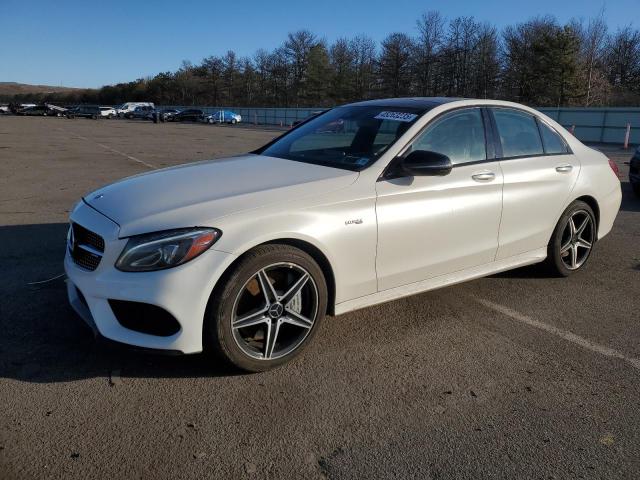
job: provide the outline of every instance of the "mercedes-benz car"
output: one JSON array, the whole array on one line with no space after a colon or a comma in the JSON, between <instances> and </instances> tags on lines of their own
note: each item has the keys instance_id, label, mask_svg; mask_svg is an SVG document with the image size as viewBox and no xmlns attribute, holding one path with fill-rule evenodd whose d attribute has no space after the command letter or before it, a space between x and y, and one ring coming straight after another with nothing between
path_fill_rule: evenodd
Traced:
<instances>
[{"instance_id":1,"label":"mercedes-benz car","mask_svg":"<svg viewBox=\"0 0 640 480\"><path fill-rule=\"evenodd\" d=\"M337 107L312 118L253 152L224 159L198 162L131 177L89 193L72 209L65 260L69 302L98 334L118 342L144 348L189 353L211 350L226 362L248 371L264 371L289 361L310 344L326 315L339 315L379 303L543 261L551 275L567 276L585 268L596 244L611 230L621 202L621 184L606 156L582 144L556 122L537 111L518 104L500 101L415 98L368 101Z\"/></svg>"}]
</instances>

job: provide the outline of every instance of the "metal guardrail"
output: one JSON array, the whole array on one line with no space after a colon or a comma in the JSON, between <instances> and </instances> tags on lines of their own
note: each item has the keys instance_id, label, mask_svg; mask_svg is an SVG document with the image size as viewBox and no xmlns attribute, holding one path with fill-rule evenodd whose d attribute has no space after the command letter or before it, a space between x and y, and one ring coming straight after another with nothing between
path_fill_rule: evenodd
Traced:
<instances>
[{"instance_id":1,"label":"metal guardrail","mask_svg":"<svg viewBox=\"0 0 640 480\"><path fill-rule=\"evenodd\" d=\"M624 144L627 125L630 125L629 144L640 144L640 108L557 108L543 107L537 109L555 120L569 130L573 130L574 134L580 141ZM263 125L291 126L295 122L303 120L315 113L326 109L321 107L313 108L269 108L247 107L173 106L158 106L158 108L174 108L179 109L198 108L210 114L220 110L230 110L241 115L244 123Z\"/></svg>"},{"instance_id":2,"label":"metal guardrail","mask_svg":"<svg viewBox=\"0 0 640 480\"><path fill-rule=\"evenodd\" d=\"M612 108L539 108L537 109L562 125L569 130L574 130L574 135L582 141L605 143L616 143L623 144L628 126L629 126L629 144L640 144L640 108Z\"/></svg>"}]
</instances>

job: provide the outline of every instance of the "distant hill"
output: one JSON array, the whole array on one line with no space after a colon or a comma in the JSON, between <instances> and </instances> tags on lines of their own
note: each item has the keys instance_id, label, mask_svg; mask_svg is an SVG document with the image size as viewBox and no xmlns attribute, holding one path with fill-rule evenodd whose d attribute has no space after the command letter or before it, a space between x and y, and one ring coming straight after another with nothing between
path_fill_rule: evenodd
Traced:
<instances>
[{"instance_id":1,"label":"distant hill","mask_svg":"<svg viewBox=\"0 0 640 480\"><path fill-rule=\"evenodd\" d=\"M35 85L12 82L0 82L0 96L10 96L22 94L38 94L61 93L70 93L76 91L88 90L87 89L67 87L44 85Z\"/></svg>"}]
</instances>

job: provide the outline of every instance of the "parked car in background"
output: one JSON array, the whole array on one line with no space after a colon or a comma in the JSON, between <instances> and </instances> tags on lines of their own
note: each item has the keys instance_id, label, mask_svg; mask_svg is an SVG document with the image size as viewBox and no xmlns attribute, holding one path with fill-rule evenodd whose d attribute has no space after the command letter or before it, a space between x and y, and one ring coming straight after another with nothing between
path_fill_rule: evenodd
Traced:
<instances>
[{"instance_id":1,"label":"parked car in background","mask_svg":"<svg viewBox=\"0 0 640 480\"><path fill-rule=\"evenodd\" d=\"M629 179L630 183L635 194L640 198L640 146L638 146L630 162Z\"/></svg>"},{"instance_id":2,"label":"parked car in background","mask_svg":"<svg viewBox=\"0 0 640 480\"><path fill-rule=\"evenodd\" d=\"M81 105L69 110L65 113L67 118L72 119L78 117L97 119L101 118L102 116L100 108L98 105Z\"/></svg>"},{"instance_id":3,"label":"parked car in background","mask_svg":"<svg viewBox=\"0 0 640 480\"><path fill-rule=\"evenodd\" d=\"M27 116L56 116L57 112L46 105L38 105L24 108L16 111L16 115Z\"/></svg>"},{"instance_id":4,"label":"parked car in background","mask_svg":"<svg viewBox=\"0 0 640 480\"><path fill-rule=\"evenodd\" d=\"M52 104L47 103L46 106L47 106L52 110L56 117L57 116L61 116L65 115L65 114L68 109L66 107L62 107Z\"/></svg>"},{"instance_id":5,"label":"parked car in background","mask_svg":"<svg viewBox=\"0 0 640 480\"><path fill-rule=\"evenodd\" d=\"M12 113L8 104L4 104L6 105L0 105L0 114L7 114Z\"/></svg>"},{"instance_id":6,"label":"parked car in background","mask_svg":"<svg viewBox=\"0 0 640 480\"><path fill-rule=\"evenodd\" d=\"M203 111L199 109L186 109L174 115L169 120L179 122L187 121L196 122L200 122L204 121L205 115Z\"/></svg>"},{"instance_id":7,"label":"parked car in background","mask_svg":"<svg viewBox=\"0 0 640 480\"><path fill-rule=\"evenodd\" d=\"M611 162L600 152L586 146L556 122L532 108L505 101L434 98L409 98L367 101L333 108L248 154L163 169L111 183L85 196L72 210L64 263L70 304L96 332L113 340L140 347L189 353L215 351L228 362L247 371L264 371L291 360L309 344L326 314L337 315L414 294L544 261L551 275L568 276L583 269L593 252L593 246L610 232L621 203L621 185Z\"/></svg>"},{"instance_id":8,"label":"parked car in background","mask_svg":"<svg viewBox=\"0 0 640 480\"><path fill-rule=\"evenodd\" d=\"M180 113L180 110L174 109L161 109L163 110L158 110L158 113L161 121L171 121L176 114Z\"/></svg>"},{"instance_id":9,"label":"parked car in background","mask_svg":"<svg viewBox=\"0 0 640 480\"><path fill-rule=\"evenodd\" d=\"M155 110L154 106L144 105L143 106L139 106L132 110L124 114L124 117L128 119L146 119L150 118L150 116Z\"/></svg>"},{"instance_id":10,"label":"parked car in background","mask_svg":"<svg viewBox=\"0 0 640 480\"><path fill-rule=\"evenodd\" d=\"M100 109L100 113L102 117L108 118L110 119L116 117L117 115L116 109L113 107L109 107L101 106Z\"/></svg>"},{"instance_id":11,"label":"parked car in background","mask_svg":"<svg viewBox=\"0 0 640 480\"><path fill-rule=\"evenodd\" d=\"M207 123L211 124L216 123L225 123L234 124L238 123L243 119L240 115L228 110L221 110L215 112L211 114L205 114L203 120Z\"/></svg>"},{"instance_id":12,"label":"parked car in background","mask_svg":"<svg viewBox=\"0 0 640 480\"><path fill-rule=\"evenodd\" d=\"M150 102L127 102L123 104L116 107L116 112L119 117L123 118L127 113L132 112L138 107L145 106L155 108L154 103Z\"/></svg>"}]
</instances>

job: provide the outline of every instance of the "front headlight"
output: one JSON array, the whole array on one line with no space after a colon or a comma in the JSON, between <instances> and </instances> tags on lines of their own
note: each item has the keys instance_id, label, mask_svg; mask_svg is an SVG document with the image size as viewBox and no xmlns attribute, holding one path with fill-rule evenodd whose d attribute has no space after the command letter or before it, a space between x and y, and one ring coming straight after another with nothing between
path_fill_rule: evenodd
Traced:
<instances>
[{"instance_id":1,"label":"front headlight","mask_svg":"<svg viewBox=\"0 0 640 480\"><path fill-rule=\"evenodd\" d=\"M223 233L215 228L190 228L173 230L135 236L130 238L115 265L117 269L130 272L137 272L152 271L170 268L186 263L204 252L214 244Z\"/></svg>"}]
</instances>

